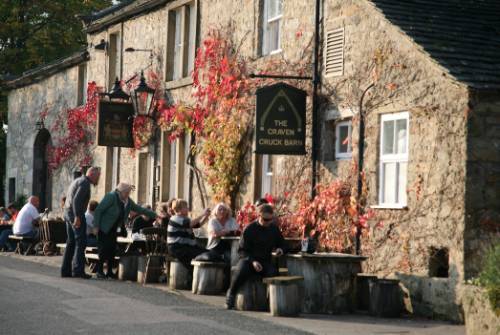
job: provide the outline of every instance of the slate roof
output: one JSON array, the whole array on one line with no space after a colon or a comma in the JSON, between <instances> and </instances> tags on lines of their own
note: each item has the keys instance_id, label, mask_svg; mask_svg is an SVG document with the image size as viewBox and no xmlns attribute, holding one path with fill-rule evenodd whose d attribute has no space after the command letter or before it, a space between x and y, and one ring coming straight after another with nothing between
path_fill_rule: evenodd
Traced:
<instances>
[{"instance_id":1,"label":"slate roof","mask_svg":"<svg viewBox=\"0 0 500 335\"><path fill-rule=\"evenodd\" d=\"M89 34L101 31L112 25L122 22L134 17L139 16L154 10L173 0L125 0L118 4L102 10L86 17L81 17L85 25L86 25L85 30Z\"/></svg>"},{"instance_id":2,"label":"slate roof","mask_svg":"<svg viewBox=\"0 0 500 335\"><path fill-rule=\"evenodd\" d=\"M397 26L454 77L472 88L489 90L494 89L500 89L500 0L371 0L372 4L393 24Z\"/></svg>"},{"instance_id":3,"label":"slate roof","mask_svg":"<svg viewBox=\"0 0 500 335\"><path fill-rule=\"evenodd\" d=\"M14 89L33 84L42 80L63 70L80 64L89 60L89 54L86 50L82 50L67 57L61 58L34 68L30 69L15 77L4 78L0 78L0 87L4 87L8 89Z\"/></svg>"}]
</instances>

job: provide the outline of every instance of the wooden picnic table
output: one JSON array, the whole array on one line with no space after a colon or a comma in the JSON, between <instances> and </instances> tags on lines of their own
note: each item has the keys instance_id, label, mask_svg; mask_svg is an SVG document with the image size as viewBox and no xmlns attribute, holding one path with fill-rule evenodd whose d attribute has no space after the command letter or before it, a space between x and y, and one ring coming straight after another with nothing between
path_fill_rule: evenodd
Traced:
<instances>
[{"instance_id":1,"label":"wooden picnic table","mask_svg":"<svg viewBox=\"0 0 500 335\"><path fill-rule=\"evenodd\" d=\"M304 301L302 310L304 313L335 314L348 312L352 312L355 307L355 295L354 284L356 280L356 275L361 272L361 263L367 257L338 253L319 253L311 254L302 253L298 254L287 254L287 262L288 272L290 276L300 276L304 277Z\"/></svg>"}]
</instances>

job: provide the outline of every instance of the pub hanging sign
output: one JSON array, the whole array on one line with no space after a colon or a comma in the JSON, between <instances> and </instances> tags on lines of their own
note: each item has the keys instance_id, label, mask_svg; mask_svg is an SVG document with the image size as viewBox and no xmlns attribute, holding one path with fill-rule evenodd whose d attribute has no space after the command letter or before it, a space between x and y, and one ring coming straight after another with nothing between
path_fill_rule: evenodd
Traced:
<instances>
[{"instance_id":1,"label":"pub hanging sign","mask_svg":"<svg viewBox=\"0 0 500 335\"><path fill-rule=\"evenodd\" d=\"M307 92L284 83L280 83L261 88L256 91L256 132L255 153L260 154L283 155L305 155L306 101Z\"/></svg>"},{"instance_id":2,"label":"pub hanging sign","mask_svg":"<svg viewBox=\"0 0 500 335\"><path fill-rule=\"evenodd\" d=\"M98 126L97 137L97 143L99 146L120 147L134 147L132 131L133 127L134 113L133 105L129 103L102 100L99 102L97 128Z\"/></svg>"}]
</instances>

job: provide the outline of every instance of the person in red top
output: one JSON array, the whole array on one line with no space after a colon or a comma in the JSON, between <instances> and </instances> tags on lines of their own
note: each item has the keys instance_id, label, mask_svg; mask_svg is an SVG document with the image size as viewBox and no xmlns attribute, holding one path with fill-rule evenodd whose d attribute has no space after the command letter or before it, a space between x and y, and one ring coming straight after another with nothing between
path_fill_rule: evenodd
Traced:
<instances>
[{"instance_id":1,"label":"person in red top","mask_svg":"<svg viewBox=\"0 0 500 335\"><path fill-rule=\"evenodd\" d=\"M18 215L19 211L15 206L15 204L14 203L10 203L7 207L7 210L11 218L11 222L14 223Z\"/></svg>"}]
</instances>

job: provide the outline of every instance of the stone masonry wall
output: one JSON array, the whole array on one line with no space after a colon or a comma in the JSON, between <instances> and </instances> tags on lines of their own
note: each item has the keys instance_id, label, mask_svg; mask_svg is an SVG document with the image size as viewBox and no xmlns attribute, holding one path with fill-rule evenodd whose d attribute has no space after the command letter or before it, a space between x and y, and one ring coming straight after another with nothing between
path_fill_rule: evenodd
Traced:
<instances>
[{"instance_id":1,"label":"stone masonry wall","mask_svg":"<svg viewBox=\"0 0 500 335\"><path fill-rule=\"evenodd\" d=\"M483 257L490 247L500 242L500 100L498 94L474 95L468 119L467 156L467 176L465 209L466 207L466 226L464 239L465 243L464 247L465 279L475 277L481 271Z\"/></svg>"},{"instance_id":2,"label":"stone masonry wall","mask_svg":"<svg viewBox=\"0 0 500 335\"><path fill-rule=\"evenodd\" d=\"M62 71L36 83L10 91L8 98L9 126L7 140L7 178L16 178L16 194L30 196L33 189L33 164L34 144L37 133L34 125L40 118L40 112L47 110L47 116L44 123L49 132L58 114L69 108L73 108L77 106L78 66L76 66ZM54 214L60 215L59 200L66 191L66 187L71 180L74 167L67 166L58 170L51 176L52 192L52 210ZM52 133L51 138L52 142L57 141L57 134Z\"/></svg>"},{"instance_id":3,"label":"stone masonry wall","mask_svg":"<svg viewBox=\"0 0 500 335\"><path fill-rule=\"evenodd\" d=\"M368 189L368 206L378 205L379 176L380 116L385 113L409 112L409 157L407 175L407 207L402 209L376 209L377 219L383 221L383 227L372 231L370 241L364 241L363 252L370 258L365 265L365 272L372 272L382 275L397 275L410 290L413 311L419 314L461 320L459 285L464 279L463 248L465 185L465 159L466 114L468 99L467 90L448 76L444 70L423 53L419 51L419 47L381 16L371 5L361 1L326 1L325 30L345 27L344 76L324 79L323 91L330 103L341 109L349 109L357 112L362 91L371 84L375 83L365 97L366 129L364 167ZM433 249L445 248L449 250L449 278L429 278L429 265ZM330 162L325 162L332 176L340 174L336 166ZM358 117L353 118L353 133L358 134ZM357 154L354 148L353 157L357 163ZM332 144L322 141L323 148ZM356 136L353 147L357 147Z\"/></svg>"}]
</instances>

